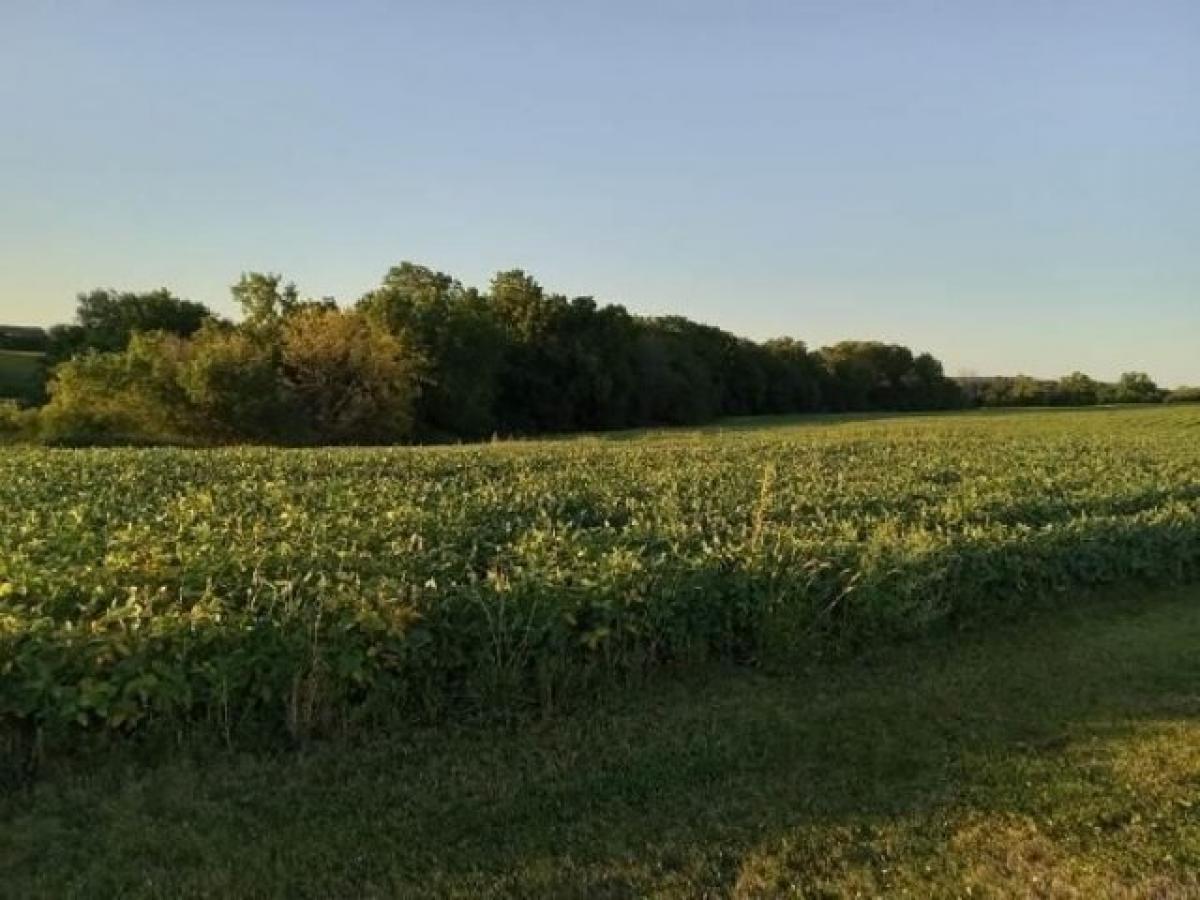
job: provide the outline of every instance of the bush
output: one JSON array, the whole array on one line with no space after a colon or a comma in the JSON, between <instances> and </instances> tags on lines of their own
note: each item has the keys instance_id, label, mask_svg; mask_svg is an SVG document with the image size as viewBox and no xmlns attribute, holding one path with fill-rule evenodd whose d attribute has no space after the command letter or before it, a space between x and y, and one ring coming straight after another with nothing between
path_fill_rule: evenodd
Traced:
<instances>
[{"instance_id":1,"label":"bush","mask_svg":"<svg viewBox=\"0 0 1200 900\"><path fill-rule=\"evenodd\" d=\"M37 415L35 411L24 409L14 400L0 400L0 442L11 442L30 438L34 436L34 431Z\"/></svg>"},{"instance_id":2,"label":"bush","mask_svg":"<svg viewBox=\"0 0 1200 900\"><path fill-rule=\"evenodd\" d=\"M91 351L58 366L49 385L50 400L39 415L39 431L45 443L69 445L147 443L177 443L193 441L199 429L177 377L187 346L183 339L161 334L136 334L125 351L108 353Z\"/></svg>"},{"instance_id":3,"label":"bush","mask_svg":"<svg viewBox=\"0 0 1200 900\"><path fill-rule=\"evenodd\" d=\"M62 445L217 443L249 439L289 443L386 443L404 441L411 431L418 365L406 342L361 315L320 306L302 306L285 316L274 329L233 328L210 323L191 339L159 333L135 335L124 352L88 352L57 367L50 388L50 401L40 414L40 435L46 443Z\"/></svg>"}]
</instances>

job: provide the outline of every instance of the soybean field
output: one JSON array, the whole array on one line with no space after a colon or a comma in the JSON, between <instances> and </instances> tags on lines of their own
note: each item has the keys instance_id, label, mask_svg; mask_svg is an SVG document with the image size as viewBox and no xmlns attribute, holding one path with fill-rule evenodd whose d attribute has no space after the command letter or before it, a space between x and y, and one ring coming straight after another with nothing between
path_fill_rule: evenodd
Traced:
<instances>
[{"instance_id":1,"label":"soybean field","mask_svg":"<svg viewBox=\"0 0 1200 900\"><path fill-rule=\"evenodd\" d=\"M871 646L1018 616L1035 606L1075 603L1081 589L1124 583L1179 584L1200 577L1200 409L1179 408L735 421L715 428L422 449L4 449L0 459L0 716L5 732L42 749L86 735L117 737L160 729L204 733L233 744L245 738L291 739L407 723L553 712L607 689L639 683L654 671L715 661L784 669Z\"/></svg>"}]
</instances>

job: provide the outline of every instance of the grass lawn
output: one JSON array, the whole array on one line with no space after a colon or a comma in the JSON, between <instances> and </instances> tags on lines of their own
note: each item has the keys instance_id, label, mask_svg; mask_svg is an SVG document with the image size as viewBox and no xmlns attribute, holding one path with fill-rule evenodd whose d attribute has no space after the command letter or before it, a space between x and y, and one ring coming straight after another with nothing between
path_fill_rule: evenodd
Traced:
<instances>
[{"instance_id":1,"label":"grass lawn","mask_svg":"<svg viewBox=\"0 0 1200 900\"><path fill-rule=\"evenodd\" d=\"M471 728L429 730L352 747L328 744L277 757L207 754L132 768L124 761L78 763L0 801L0 895L16 897L354 897L365 896L644 897L906 896L1200 897L1200 589L1126 592L981 633L932 639L787 676L740 670L708 670L696 677L662 677L635 695L614 696L601 707L506 730Z\"/></svg>"}]
</instances>

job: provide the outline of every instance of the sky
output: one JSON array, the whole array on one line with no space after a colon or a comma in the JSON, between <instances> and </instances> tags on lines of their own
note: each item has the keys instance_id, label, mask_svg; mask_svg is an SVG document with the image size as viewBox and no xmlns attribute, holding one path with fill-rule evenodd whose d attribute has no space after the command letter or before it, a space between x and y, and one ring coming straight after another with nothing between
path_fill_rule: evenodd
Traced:
<instances>
[{"instance_id":1,"label":"sky","mask_svg":"<svg viewBox=\"0 0 1200 900\"><path fill-rule=\"evenodd\" d=\"M244 270L280 271L306 294L352 302L402 259L418 261L483 287L497 270L524 267L551 290L619 303L640 314L681 314L758 339L787 334L819 346L845 338L893 340L939 356L949 373L1060 375L1078 368L1103 378L1144 369L1164 384L1200 383L1200 4L1192 0L926 2L922 0L503 2L0 0L0 323L47 324L71 319L76 293L98 286L140 290L162 286L232 315L228 287Z\"/></svg>"}]
</instances>

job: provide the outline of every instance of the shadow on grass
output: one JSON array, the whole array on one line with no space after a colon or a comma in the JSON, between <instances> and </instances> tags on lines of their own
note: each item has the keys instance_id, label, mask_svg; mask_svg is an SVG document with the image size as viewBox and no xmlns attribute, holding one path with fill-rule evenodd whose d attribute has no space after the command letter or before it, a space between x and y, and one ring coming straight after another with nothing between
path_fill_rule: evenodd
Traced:
<instances>
[{"instance_id":1,"label":"shadow on grass","mask_svg":"<svg viewBox=\"0 0 1200 900\"><path fill-rule=\"evenodd\" d=\"M956 895L970 885L986 894L1095 895L1191 896L1200 859L1200 770L1200 591L1190 590L1108 598L979 634L925 641L848 663L778 677L733 670L663 680L637 695L516 731L440 730L354 747L323 746L299 756L183 760L137 772L111 767L86 775L62 775L0 805L0 879L23 896L544 896L563 897L873 895L910 890L916 895Z\"/></svg>"}]
</instances>

